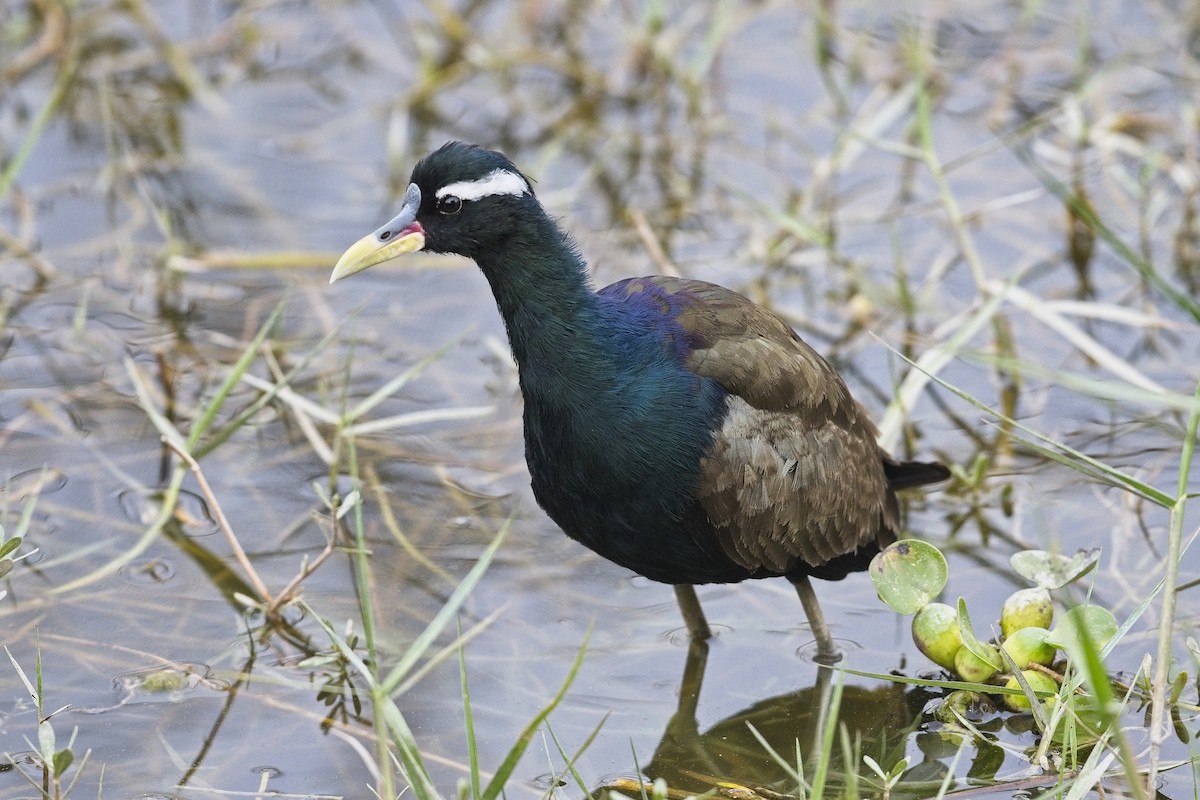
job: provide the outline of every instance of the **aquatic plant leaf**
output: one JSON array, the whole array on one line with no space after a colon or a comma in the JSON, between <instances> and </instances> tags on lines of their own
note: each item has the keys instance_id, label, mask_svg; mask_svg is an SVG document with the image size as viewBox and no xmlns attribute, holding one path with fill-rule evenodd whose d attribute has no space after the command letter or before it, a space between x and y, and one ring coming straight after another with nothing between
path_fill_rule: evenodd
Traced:
<instances>
[{"instance_id":1,"label":"aquatic plant leaf","mask_svg":"<svg viewBox=\"0 0 1200 800\"><path fill-rule=\"evenodd\" d=\"M974 633L967 608L965 598L959 596L957 605L958 611L958 618L963 646L978 658L998 670L1005 666L996 648L979 640Z\"/></svg>"},{"instance_id":2,"label":"aquatic plant leaf","mask_svg":"<svg viewBox=\"0 0 1200 800\"><path fill-rule=\"evenodd\" d=\"M62 776L72 764L74 760L73 752L69 748L65 748L54 754L53 763L53 774L56 776Z\"/></svg>"},{"instance_id":3,"label":"aquatic plant leaf","mask_svg":"<svg viewBox=\"0 0 1200 800\"><path fill-rule=\"evenodd\" d=\"M869 568L871 579L881 600L898 613L907 615L917 612L940 593L945 586L948 576L948 568L945 558L935 546L919 540L906 539L894 543L875 556Z\"/></svg>"},{"instance_id":4,"label":"aquatic plant leaf","mask_svg":"<svg viewBox=\"0 0 1200 800\"><path fill-rule=\"evenodd\" d=\"M39 754L42 759L43 763L53 765L54 751L56 741L54 729L48 720L42 720L38 726L38 738Z\"/></svg>"},{"instance_id":5,"label":"aquatic plant leaf","mask_svg":"<svg viewBox=\"0 0 1200 800\"><path fill-rule=\"evenodd\" d=\"M14 536L0 544L0 558L7 556L21 546L23 539L21 536Z\"/></svg>"},{"instance_id":6,"label":"aquatic plant leaf","mask_svg":"<svg viewBox=\"0 0 1200 800\"><path fill-rule=\"evenodd\" d=\"M957 609L946 604L932 601L919 610L914 617L911 628L913 641L921 652L932 661L945 669L954 670L955 656L962 645Z\"/></svg>"},{"instance_id":7,"label":"aquatic plant leaf","mask_svg":"<svg viewBox=\"0 0 1200 800\"><path fill-rule=\"evenodd\" d=\"M1188 674L1186 671L1180 671L1174 680L1168 701L1169 704L1174 705L1178 703L1187 684Z\"/></svg>"},{"instance_id":8,"label":"aquatic plant leaf","mask_svg":"<svg viewBox=\"0 0 1200 800\"><path fill-rule=\"evenodd\" d=\"M1041 586L1017 590L1004 601L1001 611L1001 630L1006 639L1023 628L1036 627L1049 629L1053 621L1053 603L1048 590Z\"/></svg>"},{"instance_id":9,"label":"aquatic plant leaf","mask_svg":"<svg viewBox=\"0 0 1200 800\"><path fill-rule=\"evenodd\" d=\"M1045 642L1067 652L1070 659L1074 661L1084 658L1086 654L1081 643L1081 637L1086 637L1096 651L1100 650L1116 632L1118 627L1115 617L1108 609L1094 605L1085 605L1073 608L1067 611L1051 631Z\"/></svg>"},{"instance_id":10,"label":"aquatic plant leaf","mask_svg":"<svg viewBox=\"0 0 1200 800\"><path fill-rule=\"evenodd\" d=\"M1106 726L1105 717L1097 706L1096 697L1089 695L1077 694L1071 698L1071 712L1060 717L1057 725L1051 733L1053 743L1061 745L1069 741L1078 749L1089 747L1099 741Z\"/></svg>"},{"instance_id":11,"label":"aquatic plant leaf","mask_svg":"<svg viewBox=\"0 0 1200 800\"><path fill-rule=\"evenodd\" d=\"M1013 570L1033 583L1048 590L1057 589L1076 580L1091 571L1099 561L1101 548L1093 548L1089 550L1079 550L1072 557L1041 550L1027 550L1013 554L1009 560Z\"/></svg>"}]
</instances>

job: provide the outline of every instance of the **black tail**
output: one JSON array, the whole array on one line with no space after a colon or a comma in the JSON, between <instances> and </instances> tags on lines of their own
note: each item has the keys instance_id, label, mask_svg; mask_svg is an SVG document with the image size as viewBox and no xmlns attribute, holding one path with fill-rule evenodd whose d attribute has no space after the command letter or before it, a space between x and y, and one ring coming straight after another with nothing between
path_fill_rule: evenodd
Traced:
<instances>
[{"instance_id":1,"label":"black tail","mask_svg":"<svg viewBox=\"0 0 1200 800\"><path fill-rule=\"evenodd\" d=\"M900 462L890 459L885 459L883 464L885 475L892 489L899 490L944 481L951 476L950 470L940 463L932 462L918 462L914 461Z\"/></svg>"}]
</instances>

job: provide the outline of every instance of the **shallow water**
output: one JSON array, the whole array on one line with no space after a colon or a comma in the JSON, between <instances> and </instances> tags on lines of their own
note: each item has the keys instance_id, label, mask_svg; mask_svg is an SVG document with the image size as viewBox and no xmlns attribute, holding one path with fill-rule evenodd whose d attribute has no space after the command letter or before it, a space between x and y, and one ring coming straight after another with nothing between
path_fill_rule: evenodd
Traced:
<instances>
[{"instance_id":1,"label":"shallow water","mask_svg":"<svg viewBox=\"0 0 1200 800\"><path fill-rule=\"evenodd\" d=\"M277 303L284 316L250 370L261 379L302 364L291 388L329 410L360 400L446 344L445 353L367 418L452 408L481 410L356 439L382 662L393 663L438 610L508 518L512 530L460 617L464 629L489 620L465 651L480 764L490 770L561 683L585 638L588 655L548 728L569 754L603 728L575 765L590 787L642 771L691 792L721 781L789 790L785 776L747 733L748 720L783 754L810 749L825 691L799 604L784 580L699 590L715 629L698 701L680 688L703 654L688 650L671 592L581 550L536 509L523 463L517 382L485 281L469 263L420 254L329 288L328 271L340 250L390 215L416 157L452 137L500 147L537 180L539 198L576 236L600 283L664 268L655 247L684 275L722 282L774 307L835 362L879 419L907 369L889 347L918 356L968 330L993 282L1018 286L938 375L996 408L1010 395L1023 423L1173 493L1186 415L1145 396L1151 382L1188 397L1197 378L1197 320L1169 296L1196 281L1196 31L1169 7L1117 2L1042 11L947 3L895 15L866 4L837 7L823 39L812 7L775 3L661 10L612 3L367 5L81 4L59 38L50 2L1 9L0 160L16 179L0 196L0 482L10 531L29 496L38 502L1 610L5 645L30 675L40 649L46 704L61 745L74 731L81 795L202 797L264 788L297 796L370 797L371 709L356 710L335 665L303 661L332 650L315 620L292 608L270 629L237 599L252 592L194 478L164 532L147 536L173 465L136 390L186 433ZM1020 547L1104 548L1092 595L1124 619L1160 579L1167 512L1042 458L949 391L933 389L909 408L897 450L965 466L985 456L989 479L908 498L909 531L943 546L951 562L947 598L966 596L980 626L1018 585L1007 560ZM332 483L320 447L333 433L292 402L274 402L201 460L202 471L256 569L276 592L324 547L330 525L317 489ZM960 761L923 712L931 691L848 676L841 717L881 764L909 756L913 797L937 792L918 781L1018 780L1031 772L1020 751L1036 740L1017 716L987 720L998 746L969 746ZM935 674L862 575L816 588L851 669ZM397 699L444 793L468 774L458 667L450 658ZM354 559L341 549L303 582L305 601L338 630L359 617ZM1065 207L1038 169L1071 186L1074 173L1112 239L1071 263ZM14 670L0 668L0 742L18 765L37 737L37 716ZM931 139L963 222L954 224L927 167L916 162L919 61L932 71ZM513 775L509 795L542 795L564 771L563 755L543 731ZM1131 674L1154 647L1155 605L1111 658L1112 669ZM1179 669L1197 668L1182 643L1197 621L1185 591L1178 620ZM35 121L64 68L75 76L39 130ZM0 798L37 794L11 769L0 774ZM260 391L241 382L219 421L252 405ZM1167 774L1165 796L1191 794L1187 769ZM1139 278L1119 244L1150 260L1155 274ZM1167 755L1186 759L1194 746L1174 742ZM1196 578L1193 556L1185 558L1181 582Z\"/></svg>"}]
</instances>

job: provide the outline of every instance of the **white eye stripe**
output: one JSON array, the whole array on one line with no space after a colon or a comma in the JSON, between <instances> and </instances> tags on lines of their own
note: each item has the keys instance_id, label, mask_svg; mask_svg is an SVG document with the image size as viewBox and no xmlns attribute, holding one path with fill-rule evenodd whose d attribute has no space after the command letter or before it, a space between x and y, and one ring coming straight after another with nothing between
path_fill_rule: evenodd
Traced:
<instances>
[{"instance_id":1,"label":"white eye stripe","mask_svg":"<svg viewBox=\"0 0 1200 800\"><path fill-rule=\"evenodd\" d=\"M484 177L473 181L459 181L439 188L436 192L436 198L440 200L445 196L452 195L464 201L471 201L494 195L514 195L519 196L530 192L529 184L519 174L503 169L496 169Z\"/></svg>"}]
</instances>

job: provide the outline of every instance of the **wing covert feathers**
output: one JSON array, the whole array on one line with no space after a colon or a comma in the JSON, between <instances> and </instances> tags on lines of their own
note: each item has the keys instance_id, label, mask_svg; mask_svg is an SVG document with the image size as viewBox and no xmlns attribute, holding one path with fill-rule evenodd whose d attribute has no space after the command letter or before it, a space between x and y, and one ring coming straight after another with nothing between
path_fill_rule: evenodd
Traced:
<instances>
[{"instance_id":1,"label":"wing covert feathers","mask_svg":"<svg viewBox=\"0 0 1200 800\"><path fill-rule=\"evenodd\" d=\"M675 319L688 335L687 367L698 375L711 378L732 395L726 415L702 463L698 501L727 557L750 570L778 574L801 573L867 547L872 549L894 540L899 524L897 504L884 467L884 454L876 444L876 430L835 370L780 317L736 293L711 283L653 276L622 282L626 294L655 290L669 296ZM889 457L888 461L900 473L904 469Z\"/></svg>"}]
</instances>

